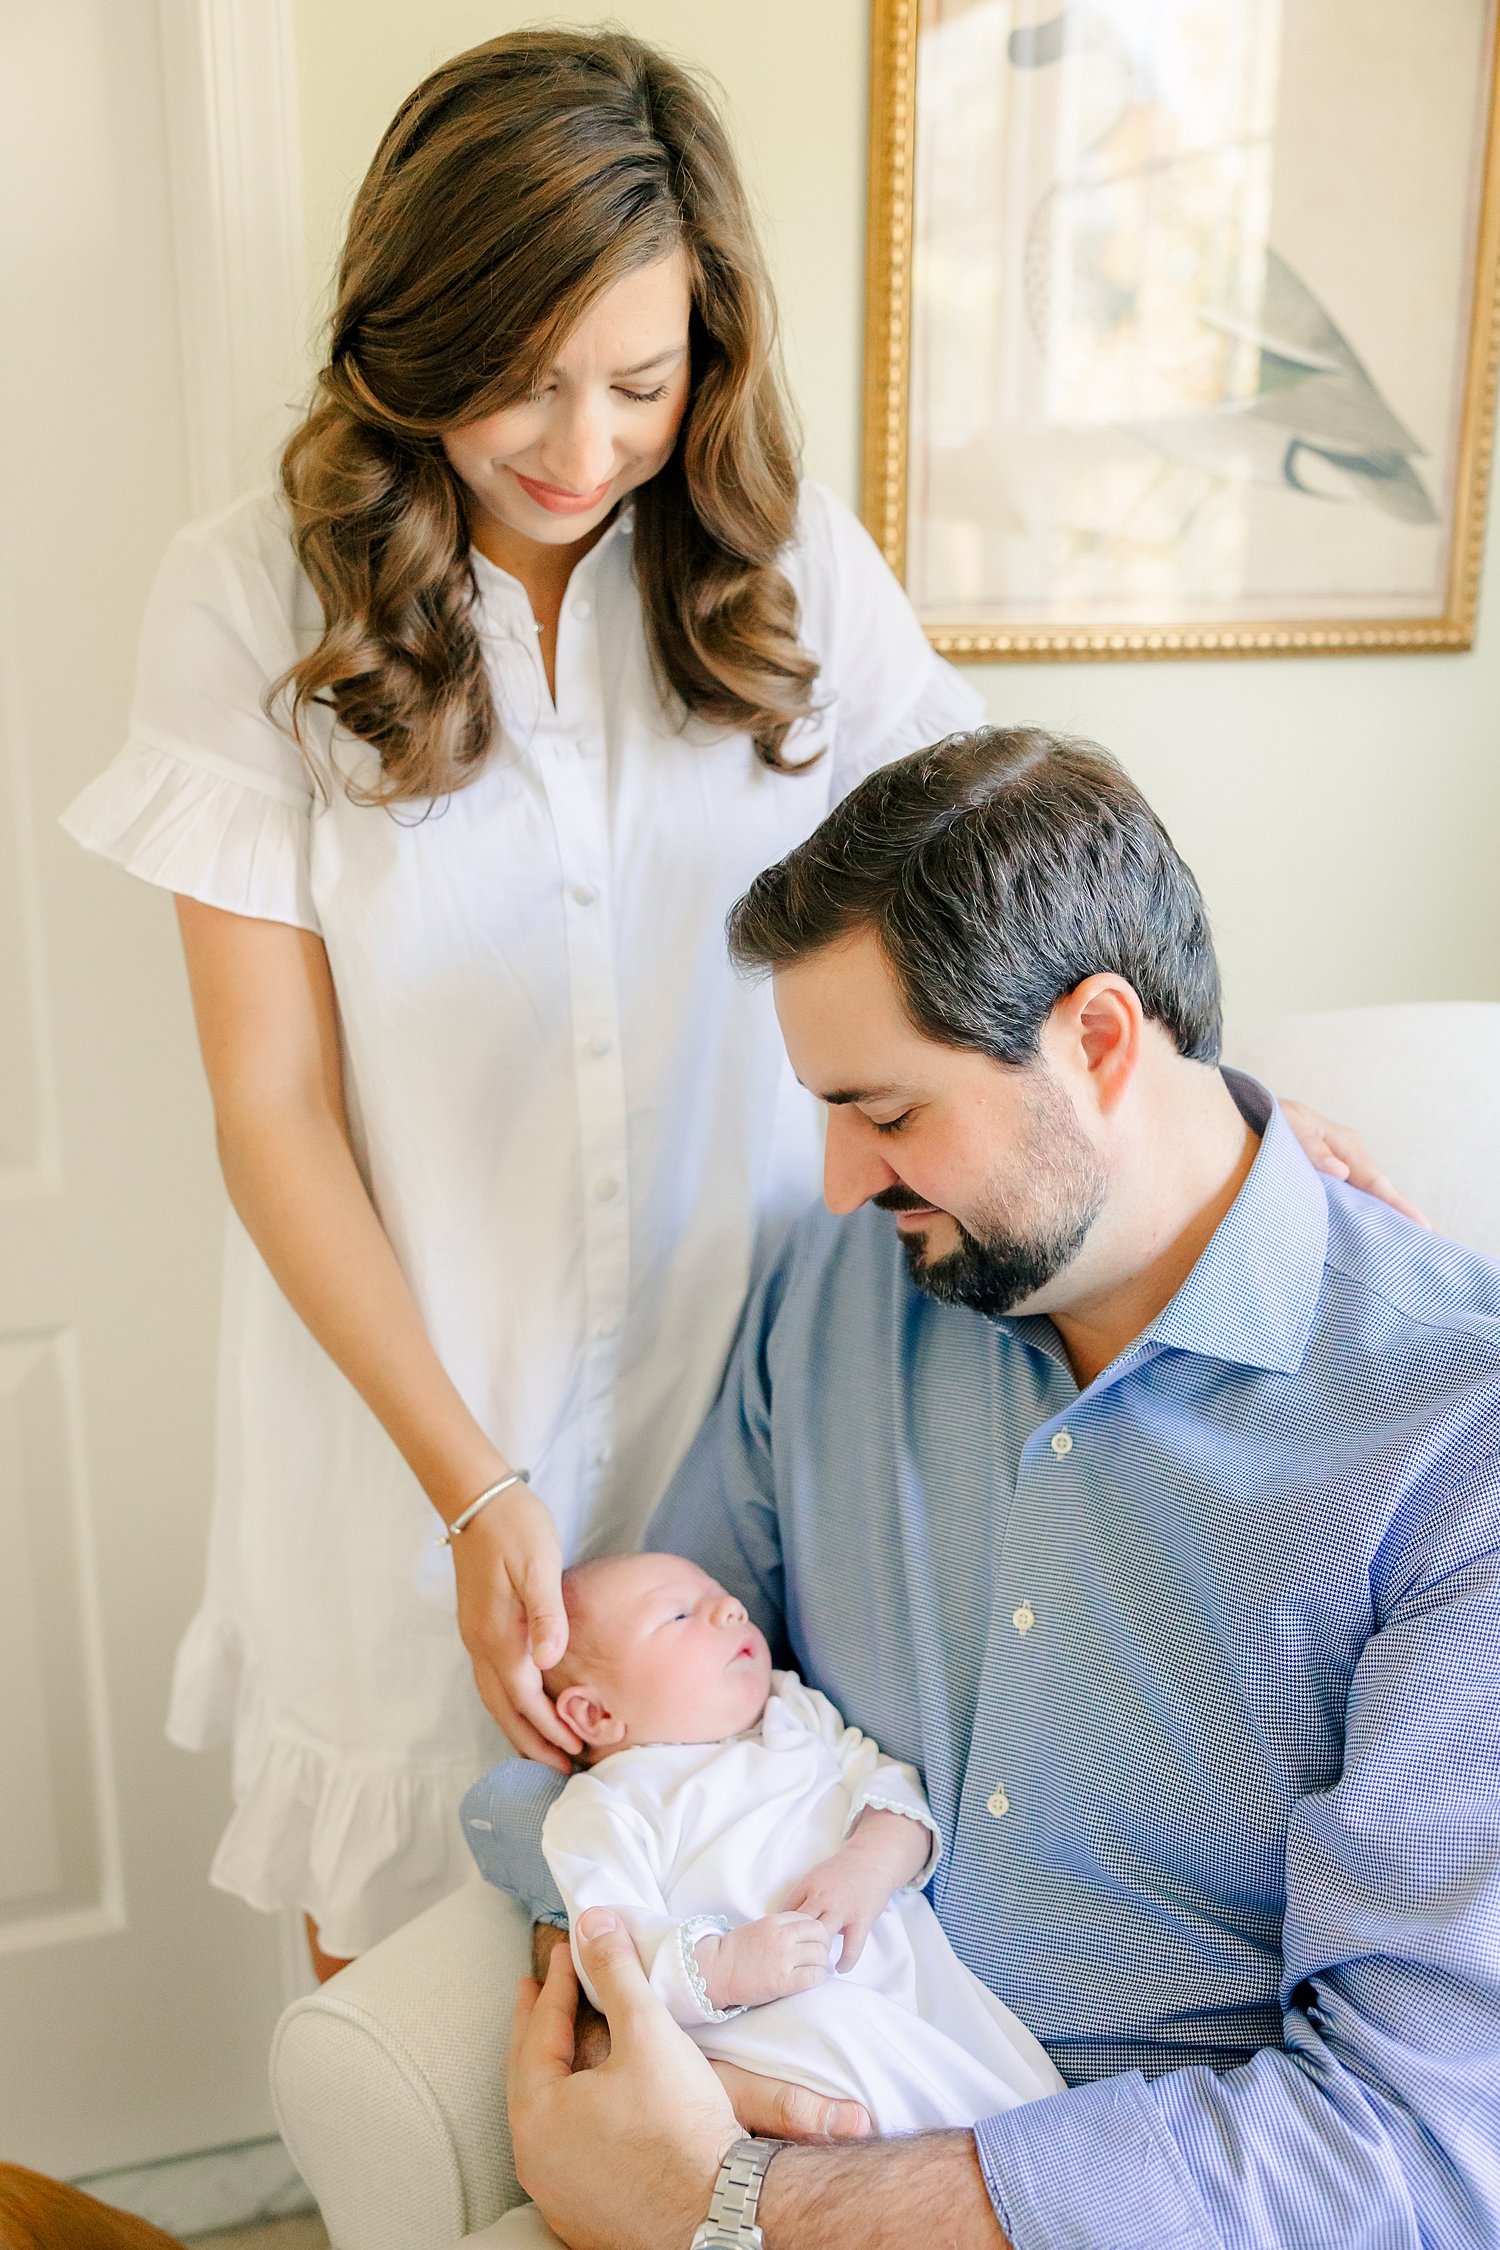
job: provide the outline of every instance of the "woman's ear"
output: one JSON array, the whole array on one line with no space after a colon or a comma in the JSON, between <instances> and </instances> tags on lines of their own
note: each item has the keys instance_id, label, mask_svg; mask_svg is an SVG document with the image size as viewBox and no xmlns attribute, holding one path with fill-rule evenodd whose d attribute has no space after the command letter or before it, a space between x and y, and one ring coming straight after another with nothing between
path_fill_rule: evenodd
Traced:
<instances>
[{"instance_id":1,"label":"woman's ear","mask_svg":"<svg viewBox=\"0 0 1500 2250\"><path fill-rule=\"evenodd\" d=\"M618 1747L624 1738L625 1728L623 1720L611 1712L598 1689L584 1684L566 1686L554 1700L558 1714L584 1743L595 1749Z\"/></svg>"}]
</instances>

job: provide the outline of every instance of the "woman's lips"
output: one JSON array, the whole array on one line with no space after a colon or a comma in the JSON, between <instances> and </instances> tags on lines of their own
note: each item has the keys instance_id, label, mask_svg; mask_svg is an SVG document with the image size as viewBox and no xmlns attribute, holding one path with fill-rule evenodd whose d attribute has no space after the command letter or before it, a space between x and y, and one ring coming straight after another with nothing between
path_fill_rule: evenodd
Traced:
<instances>
[{"instance_id":1,"label":"woman's lips","mask_svg":"<svg viewBox=\"0 0 1500 2250\"><path fill-rule=\"evenodd\" d=\"M590 512L608 495L613 480L608 480L592 492L579 494L554 487L512 471L518 483L532 500L550 512L562 514L578 514Z\"/></svg>"}]
</instances>

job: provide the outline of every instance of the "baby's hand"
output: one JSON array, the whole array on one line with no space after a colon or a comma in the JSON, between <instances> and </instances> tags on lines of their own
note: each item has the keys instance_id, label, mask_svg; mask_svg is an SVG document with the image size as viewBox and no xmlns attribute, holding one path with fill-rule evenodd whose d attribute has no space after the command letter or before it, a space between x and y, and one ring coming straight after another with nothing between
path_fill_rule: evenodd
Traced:
<instances>
[{"instance_id":1,"label":"baby's hand","mask_svg":"<svg viewBox=\"0 0 1500 2250\"><path fill-rule=\"evenodd\" d=\"M896 1893L915 1877L930 1856L930 1834L918 1821L883 1809L867 1808L842 1850L813 1868L787 1895L787 1909L817 1917L829 1938L843 1938L838 1970L841 1974L856 1964L875 1920Z\"/></svg>"},{"instance_id":2,"label":"baby's hand","mask_svg":"<svg viewBox=\"0 0 1500 2250\"><path fill-rule=\"evenodd\" d=\"M699 1940L696 1953L712 2005L717 2009L755 2006L813 1988L827 1977L830 1931L810 1913L783 1911L715 1937Z\"/></svg>"}]
</instances>

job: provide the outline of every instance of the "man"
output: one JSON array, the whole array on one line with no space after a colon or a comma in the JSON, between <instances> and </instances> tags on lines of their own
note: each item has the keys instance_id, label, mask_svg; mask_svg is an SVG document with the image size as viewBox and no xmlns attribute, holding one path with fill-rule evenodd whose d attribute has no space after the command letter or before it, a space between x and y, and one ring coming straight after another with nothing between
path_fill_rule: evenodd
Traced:
<instances>
[{"instance_id":1,"label":"man","mask_svg":"<svg viewBox=\"0 0 1500 2250\"><path fill-rule=\"evenodd\" d=\"M779 2152L764 2172L758 2216L768 2250L923 2244L1112 2250L1500 2245L1500 1271L1311 1169L1264 1092L1218 1071L1219 978L1198 890L1139 794L1103 753L1031 730L981 731L877 772L739 903L729 933L740 965L769 971L796 1073L829 1105L825 1213L802 1222L751 1303L722 1395L648 1535L691 1556L745 1598L781 1653L892 1754L919 1763L948 1848L932 1896L954 1948L1047 2045L1070 2090L954 2134ZM737 2127L708 2066L647 1993L621 1933L584 1920L584 1947L615 2038L605 2066L571 2076L573 1979L559 1947L540 2001L523 2001L510 2097L520 2177L569 2243L674 2248L693 2239ZM557 1777L513 1765L481 1788L511 1843L511 1881L546 1910L544 1882L524 1850Z\"/></svg>"}]
</instances>

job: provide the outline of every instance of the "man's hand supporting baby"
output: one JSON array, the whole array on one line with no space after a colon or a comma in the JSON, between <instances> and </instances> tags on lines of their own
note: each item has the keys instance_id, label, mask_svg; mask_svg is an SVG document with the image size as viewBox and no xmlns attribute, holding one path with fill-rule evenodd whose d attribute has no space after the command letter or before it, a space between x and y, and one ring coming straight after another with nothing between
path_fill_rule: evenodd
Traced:
<instances>
[{"instance_id":1,"label":"man's hand supporting baby","mask_svg":"<svg viewBox=\"0 0 1500 2250\"><path fill-rule=\"evenodd\" d=\"M810 1989L826 1977L833 1938L843 1941L837 1967L844 1972L857 1961L875 1920L896 1893L912 1881L931 1855L931 1835L921 1823L896 1811L866 1807L841 1851L814 1867L793 1890L783 1911L723 1934L702 1938L695 1949L710 2001L716 2009L755 2006Z\"/></svg>"}]
</instances>

